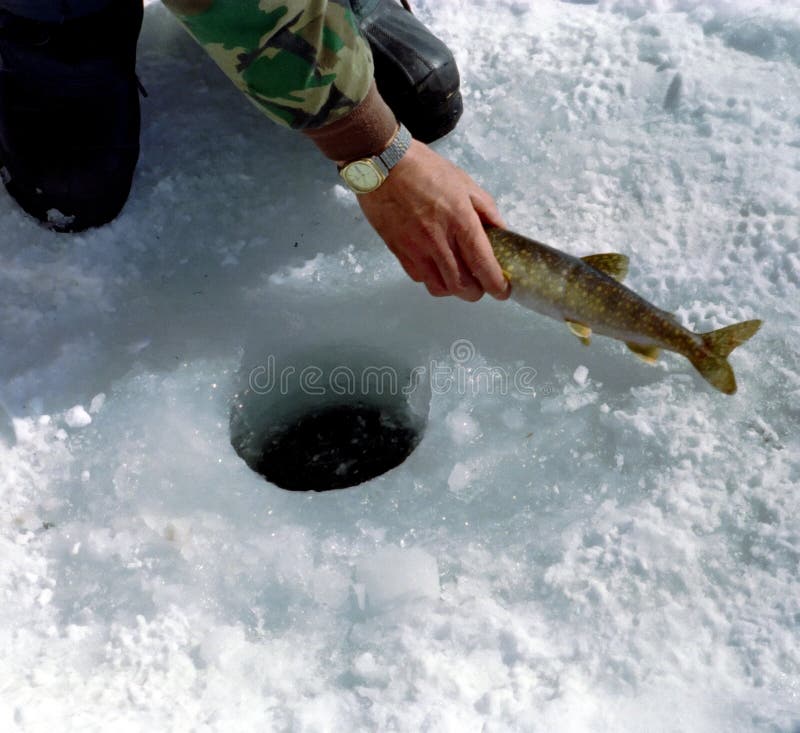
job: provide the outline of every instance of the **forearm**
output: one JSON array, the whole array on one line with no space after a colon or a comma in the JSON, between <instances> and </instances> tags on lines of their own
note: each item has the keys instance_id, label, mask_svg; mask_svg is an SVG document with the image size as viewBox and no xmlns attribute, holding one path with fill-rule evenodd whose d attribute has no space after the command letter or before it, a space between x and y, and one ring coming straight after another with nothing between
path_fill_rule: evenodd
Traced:
<instances>
[{"instance_id":1,"label":"forearm","mask_svg":"<svg viewBox=\"0 0 800 733\"><path fill-rule=\"evenodd\" d=\"M397 121L375 88L370 46L361 34L348 0L164 0L240 89L246 93L275 121L306 133L330 159L342 162L377 154L385 148L397 130ZM492 198L465 173L416 140L379 188L358 198L365 215L413 280L422 281L433 295L453 294L472 302L486 291L499 298L508 297L508 287L481 223L503 224Z\"/></svg>"},{"instance_id":2,"label":"forearm","mask_svg":"<svg viewBox=\"0 0 800 733\"><path fill-rule=\"evenodd\" d=\"M374 89L372 57L368 43L361 35L348 2L321 0L165 0L165 4L229 77L261 110L278 123L306 133L329 158L340 160L378 152L394 132L395 118Z\"/></svg>"}]
</instances>

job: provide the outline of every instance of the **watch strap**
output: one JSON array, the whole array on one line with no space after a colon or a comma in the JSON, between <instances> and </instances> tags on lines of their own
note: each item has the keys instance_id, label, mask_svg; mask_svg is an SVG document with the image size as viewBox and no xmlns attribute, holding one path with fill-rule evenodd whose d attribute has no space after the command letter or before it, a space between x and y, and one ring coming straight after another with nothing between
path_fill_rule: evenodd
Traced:
<instances>
[{"instance_id":1,"label":"watch strap","mask_svg":"<svg viewBox=\"0 0 800 733\"><path fill-rule=\"evenodd\" d=\"M412 141L412 137L408 129L400 122L397 132L388 147L381 153L376 158L382 163L386 170L386 174L400 161L408 150Z\"/></svg>"}]
</instances>

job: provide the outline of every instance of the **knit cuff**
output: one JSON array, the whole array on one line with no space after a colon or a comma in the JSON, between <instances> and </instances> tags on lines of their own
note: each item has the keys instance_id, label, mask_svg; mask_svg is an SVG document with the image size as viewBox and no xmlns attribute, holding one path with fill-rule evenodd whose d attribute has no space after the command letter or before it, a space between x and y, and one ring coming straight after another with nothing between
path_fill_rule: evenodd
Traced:
<instances>
[{"instance_id":1,"label":"knit cuff","mask_svg":"<svg viewBox=\"0 0 800 733\"><path fill-rule=\"evenodd\" d=\"M373 81L365 99L346 116L332 123L319 128L303 130L303 134L309 137L317 146L325 156L339 163L345 163L357 159L377 155L387 147L396 131L398 124L394 114L380 95Z\"/></svg>"}]
</instances>

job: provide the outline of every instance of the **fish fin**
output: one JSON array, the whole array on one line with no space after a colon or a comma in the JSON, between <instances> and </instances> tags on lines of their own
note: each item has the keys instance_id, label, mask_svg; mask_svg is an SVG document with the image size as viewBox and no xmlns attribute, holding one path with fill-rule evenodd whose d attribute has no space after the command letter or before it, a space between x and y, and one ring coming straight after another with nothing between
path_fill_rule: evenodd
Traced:
<instances>
[{"instance_id":1,"label":"fish fin","mask_svg":"<svg viewBox=\"0 0 800 733\"><path fill-rule=\"evenodd\" d=\"M507 270L506 269L502 269L502 273L505 279L510 283L512 282L512 277L511 273Z\"/></svg>"},{"instance_id":2,"label":"fish fin","mask_svg":"<svg viewBox=\"0 0 800 733\"><path fill-rule=\"evenodd\" d=\"M627 346L634 354L638 358L651 365L656 363L659 355L659 348L655 346L649 345L638 344L634 342L626 342Z\"/></svg>"},{"instance_id":3,"label":"fish fin","mask_svg":"<svg viewBox=\"0 0 800 733\"><path fill-rule=\"evenodd\" d=\"M585 256L581 258L583 262L596 269L621 282L624 280L628 272L629 260L626 255L618 253L603 253Z\"/></svg>"},{"instance_id":4,"label":"fish fin","mask_svg":"<svg viewBox=\"0 0 800 733\"><path fill-rule=\"evenodd\" d=\"M590 339L592 331L590 327L568 319L564 319L568 327L573 334L580 339L583 344L588 346L590 343Z\"/></svg>"},{"instance_id":5,"label":"fish fin","mask_svg":"<svg viewBox=\"0 0 800 733\"><path fill-rule=\"evenodd\" d=\"M735 324L707 333L701 334L706 349L697 356L689 357L693 365L707 381L719 390L726 394L735 394L737 387L734 373L726 357L737 347L753 336L758 330L762 324L762 320L750 320Z\"/></svg>"},{"instance_id":6,"label":"fish fin","mask_svg":"<svg viewBox=\"0 0 800 733\"><path fill-rule=\"evenodd\" d=\"M720 358L725 358L737 347L753 336L758 330L762 324L762 320L750 320L731 325L708 333L701 334L706 347Z\"/></svg>"}]
</instances>

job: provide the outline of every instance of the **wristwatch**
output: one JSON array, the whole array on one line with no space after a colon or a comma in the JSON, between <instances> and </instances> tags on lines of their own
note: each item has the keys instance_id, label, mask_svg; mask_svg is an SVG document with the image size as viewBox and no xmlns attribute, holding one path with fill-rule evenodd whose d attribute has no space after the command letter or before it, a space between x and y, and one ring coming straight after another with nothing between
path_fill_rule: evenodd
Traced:
<instances>
[{"instance_id":1,"label":"wristwatch","mask_svg":"<svg viewBox=\"0 0 800 733\"><path fill-rule=\"evenodd\" d=\"M357 194L364 194L376 190L386 179L390 171L402 158L410 147L412 136L405 126L400 124L398 129L389 145L378 155L368 158L355 160L340 167L338 172L347 185Z\"/></svg>"}]
</instances>

